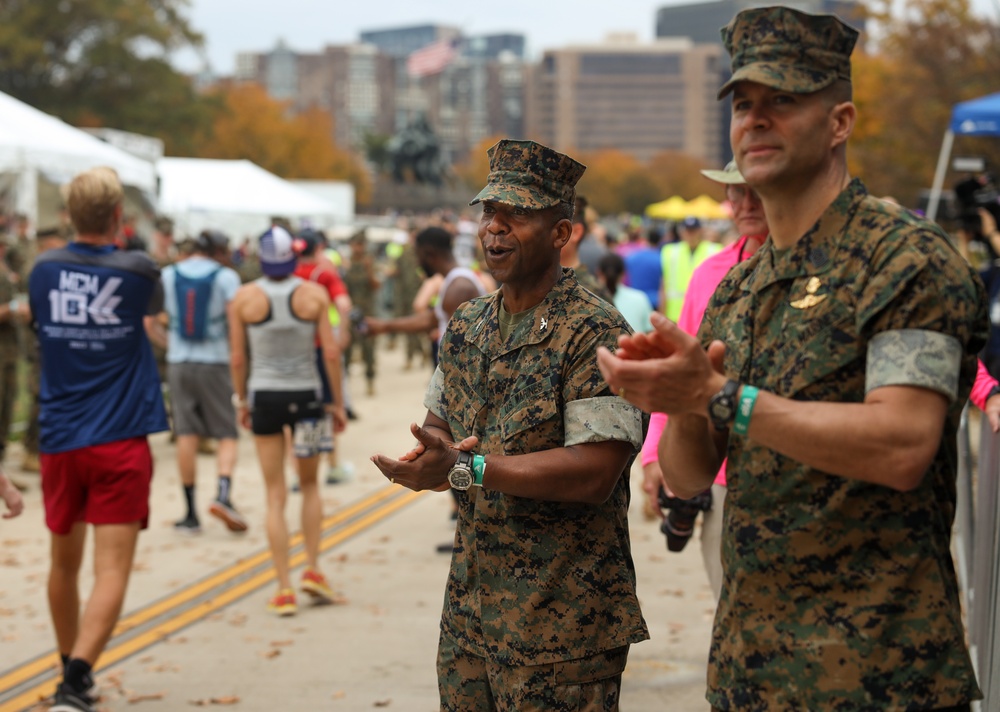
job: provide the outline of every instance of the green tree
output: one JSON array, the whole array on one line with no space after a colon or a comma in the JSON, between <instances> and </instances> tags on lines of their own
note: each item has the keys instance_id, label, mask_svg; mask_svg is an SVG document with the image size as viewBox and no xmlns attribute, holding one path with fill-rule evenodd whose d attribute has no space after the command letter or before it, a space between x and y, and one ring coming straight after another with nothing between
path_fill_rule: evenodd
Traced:
<instances>
[{"instance_id":1,"label":"green tree","mask_svg":"<svg viewBox=\"0 0 1000 712\"><path fill-rule=\"evenodd\" d=\"M185 47L200 47L203 38L189 26L183 12L189 0L5 0L0 3L0 90L73 124L110 127L162 137L170 149L181 151L189 145L189 138L209 124L213 107L198 96L189 78L173 69L168 61L172 51Z\"/></svg>"}]
</instances>

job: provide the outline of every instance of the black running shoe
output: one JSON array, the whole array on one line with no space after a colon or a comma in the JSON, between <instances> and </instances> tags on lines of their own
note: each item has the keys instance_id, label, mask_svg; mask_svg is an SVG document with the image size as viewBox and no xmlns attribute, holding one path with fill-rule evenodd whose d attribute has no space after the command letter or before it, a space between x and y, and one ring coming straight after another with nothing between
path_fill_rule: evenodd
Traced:
<instances>
[{"instance_id":1,"label":"black running shoe","mask_svg":"<svg viewBox=\"0 0 1000 712\"><path fill-rule=\"evenodd\" d=\"M84 693L72 691L62 682L57 689L52 707L49 708L49 712L97 712L90 697Z\"/></svg>"},{"instance_id":2,"label":"black running shoe","mask_svg":"<svg viewBox=\"0 0 1000 712\"><path fill-rule=\"evenodd\" d=\"M183 535L192 536L201 534L201 528L199 520L195 517L190 515L174 524L175 531Z\"/></svg>"}]
</instances>

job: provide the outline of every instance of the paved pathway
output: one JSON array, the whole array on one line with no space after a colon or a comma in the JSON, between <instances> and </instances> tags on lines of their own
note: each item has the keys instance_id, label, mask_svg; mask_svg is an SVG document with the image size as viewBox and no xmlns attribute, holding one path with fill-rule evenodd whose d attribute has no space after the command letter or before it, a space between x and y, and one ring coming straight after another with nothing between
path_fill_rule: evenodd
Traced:
<instances>
[{"instance_id":1,"label":"paved pathway","mask_svg":"<svg viewBox=\"0 0 1000 712\"><path fill-rule=\"evenodd\" d=\"M241 437L233 499L252 524L246 535L234 535L206 514L215 487L212 457L199 457L199 501L204 533L194 538L180 537L171 526L183 510L172 446L164 434L152 438L157 463L150 528L142 536L121 623L98 667L97 678L105 695L99 708L106 711L164 712L198 706L253 710L330 710L348 712L376 709L427 712L438 709L434 664L439 616L449 558L434 550L452 537L448 494L416 494L387 484L367 458L374 451L400 455L410 442L407 423L423 420L422 395L430 370L403 371L400 352L380 350L377 395L366 397L358 364L351 389L360 418L341 439L341 456L356 466L356 476L346 484L324 487L325 521L322 566L344 599L339 605L301 609L296 617L279 619L265 612L265 602L274 589L263 528L263 489L250 437ZM637 496L632 506L632 536L640 599L653 639L633 647L624 677L622 709L628 711L705 712L704 677L713 605L696 540L680 554L668 554L657 526L643 520ZM27 510L19 519L0 522L0 712L46 708L41 700L53 690L56 662L45 594L48 546L37 485L27 495ZM292 529L297 531L299 496L289 496L288 515ZM632 488L637 493L639 467L635 467ZM89 591L89 575L84 576L82 591ZM7 462L20 462L16 451Z\"/></svg>"}]
</instances>

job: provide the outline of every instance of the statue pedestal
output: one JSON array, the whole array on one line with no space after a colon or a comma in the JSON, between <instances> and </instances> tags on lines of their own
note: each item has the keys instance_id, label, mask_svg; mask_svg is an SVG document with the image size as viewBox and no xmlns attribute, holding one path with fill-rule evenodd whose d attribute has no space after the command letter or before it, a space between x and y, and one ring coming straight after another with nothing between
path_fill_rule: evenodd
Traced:
<instances>
[{"instance_id":1,"label":"statue pedestal","mask_svg":"<svg viewBox=\"0 0 1000 712\"><path fill-rule=\"evenodd\" d=\"M445 184L438 186L409 183L397 183L389 176L379 176L373 187L372 198L368 209L373 212L383 212L388 210L424 213L439 209L448 209L459 212L465 209L471 209L468 204L475 196L476 192L464 187Z\"/></svg>"}]
</instances>

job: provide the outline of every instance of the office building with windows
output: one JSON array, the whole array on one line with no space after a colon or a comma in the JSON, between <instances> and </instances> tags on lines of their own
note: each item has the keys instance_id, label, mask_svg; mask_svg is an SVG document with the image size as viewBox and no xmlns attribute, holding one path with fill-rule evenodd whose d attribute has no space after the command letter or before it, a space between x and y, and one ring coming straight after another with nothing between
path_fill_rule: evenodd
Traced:
<instances>
[{"instance_id":1,"label":"office building with windows","mask_svg":"<svg viewBox=\"0 0 1000 712\"><path fill-rule=\"evenodd\" d=\"M644 162L663 151L679 151L719 166L727 157L726 148L719 143L724 130L723 111L715 97L726 62L724 52L718 44L697 44L688 39L671 39L642 44L632 36L618 36L598 45L574 46L546 51L540 63L532 66L526 83L526 135L561 150L592 151L617 148Z\"/></svg>"}]
</instances>

